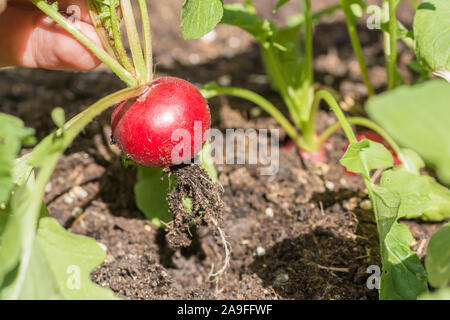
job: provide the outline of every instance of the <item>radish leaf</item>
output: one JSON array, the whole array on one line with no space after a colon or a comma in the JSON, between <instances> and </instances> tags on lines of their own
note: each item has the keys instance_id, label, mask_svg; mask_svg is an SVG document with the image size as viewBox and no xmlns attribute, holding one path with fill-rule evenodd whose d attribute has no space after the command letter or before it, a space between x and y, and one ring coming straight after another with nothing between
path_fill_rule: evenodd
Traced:
<instances>
[{"instance_id":1,"label":"radish leaf","mask_svg":"<svg viewBox=\"0 0 450 320\"><path fill-rule=\"evenodd\" d=\"M211 31L219 23L222 18L223 12L223 5L222 0L185 0L182 8L181 19L181 23L183 38L187 40L199 38Z\"/></svg>"},{"instance_id":2,"label":"radish leaf","mask_svg":"<svg viewBox=\"0 0 450 320\"><path fill-rule=\"evenodd\" d=\"M284 5L290 1L291 0L279 0L276 4L272 12L274 14Z\"/></svg>"},{"instance_id":3,"label":"radish leaf","mask_svg":"<svg viewBox=\"0 0 450 320\"><path fill-rule=\"evenodd\" d=\"M363 140L350 144L340 162L348 171L355 173L360 173L368 175L372 169L392 167L394 164L391 153L381 144L364 138ZM363 156L365 160L362 159Z\"/></svg>"},{"instance_id":4,"label":"radish leaf","mask_svg":"<svg viewBox=\"0 0 450 320\"><path fill-rule=\"evenodd\" d=\"M430 284L434 287L442 287L450 285L450 250L448 250L448 245L450 242L450 223L448 223L442 227L431 237L427 250L427 255L425 259L425 264L428 274Z\"/></svg>"},{"instance_id":5,"label":"radish leaf","mask_svg":"<svg viewBox=\"0 0 450 320\"><path fill-rule=\"evenodd\" d=\"M442 138L450 136L450 114L448 106L450 99L450 85L442 80L432 80L422 84L409 87L403 86L392 91L381 94L369 100L366 107L369 116L384 128L396 141L400 146L415 150L431 168L435 169L439 179L445 183L450 184L450 139Z\"/></svg>"},{"instance_id":6,"label":"radish leaf","mask_svg":"<svg viewBox=\"0 0 450 320\"><path fill-rule=\"evenodd\" d=\"M428 292L426 273L417 254L410 249L413 241L413 238L409 230L405 225L395 222L386 236L385 240L382 244L381 249L383 268L380 287L380 299L387 300L413 300L418 298L419 296Z\"/></svg>"},{"instance_id":7,"label":"radish leaf","mask_svg":"<svg viewBox=\"0 0 450 320\"><path fill-rule=\"evenodd\" d=\"M79 235L72 234L62 228L56 220L50 217L40 218L35 240L32 245L29 263L24 279L15 278L16 273L14 270L8 274L6 284L1 288L0 295L2 299L111 299L115 298L111 291L100 287L92 282L89 276L92 269L103 261L106 255L103 249L92 239Z\"/></svg>"},{"instance_id":8,"label":"radish leaf","mask_svg":"<svg viewBox=\"0 0 450 320\"><path fill-rule=\"evenodd\" d=\"M137 182L134 188L136 203L139 209L151 222L159 227L162 226L161 221L168 222L172 220L173 216L169 209L166 197L174 185L176 185L176 178L168 178L167 174L164 174L162 168L154 168L139 166L138 165Z\"/></svg>"},{"instance_id":9,"label":"radish leaf","mask_svg":"<svg viewBox=\"0 0 450 320\"><path fill-rule=\"evenodd\" d=\"M0 204L1 204L7 201L14 186L12 174L16 156L17 156L20 150L22 143L34 143L33 138L34 130L30 128L26 128L21 120L8 114L0 113Z\"/></svg>"},{"instance_id":10,"label":"radish leaf","mask_svg":"<svg viewBox=\"0 0 450 320\"><path fill-rule=\"evenodd\" d=\"M416 42L416 53L422 63L433 71L440 71L450 73L450 1L446 0L429 0L420 4L417 9L414 19L414 35Z\"/></svg>"},{"instance_id":11,"label":"radish leaf","mask_svg":"<svg viewBox=\"0 0 450 320\"><path fill-rule=\"evenodd\" d=\"M430 191L430 185L429 181L426 177L413 174L399 169L389 170L383 173L380 182L380 186L399 194L401 201L398 214L398 218L404 217L411 218L416 218L420 216L425 209L429 207L431 203L431 199L429 195Z\"/></svg>"}]
</instances>

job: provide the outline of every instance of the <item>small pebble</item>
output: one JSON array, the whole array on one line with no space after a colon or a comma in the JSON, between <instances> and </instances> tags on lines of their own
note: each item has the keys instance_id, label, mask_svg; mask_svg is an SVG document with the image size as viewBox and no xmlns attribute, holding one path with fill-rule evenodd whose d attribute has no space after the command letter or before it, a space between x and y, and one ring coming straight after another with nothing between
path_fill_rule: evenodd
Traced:
<instances>
[{"instance_id":1,"label":"small pebble","mask_svg":"<svg viewBox=\"0 0 450 320\"><path fill-rule=\"evenodd\" d=\"M265 213L267 217L273 217L274 215L273 209L270 207L269 207L265 209Z\"/></svg>"},{"instance_id":2,"label":"small pebble","mask_svg":"<svg viewBox=\"0 0 450 320\"><path fill-rule=\"evenodd\" d=\"M275 286L277 284L283 283L289 281L289 277L288 274L284 273L280 274L276 277L276 278L274 282Z\"/></svg>"},{"instance_id":3,"label":"small pebble","mask_svg":"<svg viewBox=\"0 0 450 320\"><path fill-rule=\"evenodd\" d=\"M232 81L232 77L229 75L224 75L220 77L219 77L217 81L219 85L224 86L230 86Z\"/></svg>"},{"instance_id":4,"label":"small pebble","mask_svg":"<svg viewBox=\"0 0 450 320\"><path fill-rule=\"evenodd\" d=\"M234 50L228 49L224 52L224 54L225 58L230 59L234 57L235 55L236 54L232 51Z\"/></svg>"},{"instance_id":5,"label":"small pebble","mask_svg":"<svg viewBox=\"0 0 450 320\"><path fill-rule=\"evenodd\" d=\"M52 185L50 181L46 186L45 189L45 193L47 193L51 192L52 188Z\"/></svg>"},{"instance_id":6,"label":"small pebble","mask_svg":"<svg viewBox=\"0 0 450 320\"><path fill-rule=\"evenodd\" d=\"M255 107L251 109L250 110L250 114L252 118L256 118L261 115L262 111L259 107Z\"/></svg>"},{"instance_id":7,"label":"small pebble","mask_svg":"<svg viewBox=\"0 0 450 320\"><path fill-rule=\"evenodd\" d=\"M74 186L76 187L73 187L70 193L71 193L77 198L81 200L87 198L89 194L88 193L86 190L79 186Z\"/></svg>"},{"instance_id":8,"label":"small pebble","mask_svg":"<svg viewBox=\"0 0 450 320\"><path fill-rule=\"evenodd\" d=\"M238 48L240 46L241 40L237 37L231 37L228 42L229 46L234 49Z\"/></svg>"},{"instance_id":9,"label":"small pebble","mask_svg":"<svg viewBox=\"0 0 450 320\"><path fill-rule=\"evenodd\" d=\"M365 210L372 210L372 205L371 201L366 199L367 200L363 200L360 204L360 207Z\"/></svg>"},{"instance_id":10,"label":"small pebble","mask_svg":"<svg viewBox=\"0 0 450 320\"><path fill-rule=\"evenodd\" d=\"M151 226L147 225L145 225L144 228L146 231L151 232L152 230Z\"/></svg>"},{"instance_id":11,"label":"small pebble","mask_svg":"<svg viewBox=\"0 0 450 320\"><path fill-rule=\"evenodd\" d=\"M333 182L329 181L328 180L325 184L326 188L331 191L334 190L334 186L335 187Z\"/></svg>"},{"instance_id":12,"label":"small pebble","mask_svg":"<svg viewBox=\"0 0 450 320\"><path fill-rule=\"evenodd\" d=\"M200 58L198 54L197 54L194 53L189 55L189 60L191 64L196 65L200 62Z\"/></svg>"},{"instance_id":13,"label":"small pebble","mask_svg":"<svg viewBox=\"0 0 450 320\"><path fill-rule=\"evenodd\" d=\"M260 246L256 248L256 252L257 256L264 256L266 252L265 248Z\"/></svg>"},{"instance_id":14,"label":"small pebble","mask_svg":"<svg viewBox=\"0 0 450 320\"><path fill-rule=\"evenodd\" d=\"M63 199L63 200L65 203L70 205L71 204L75 201L74 200L70 194L66 194Z\"/></svg>"},{"instance_id":15,"label":"small pebble","mask_svg":"<svg viewBox=\"0 0 450 320\"><path fill-rule=\"evenodd\" d=\"M78 218L83 212L82 208L78 207L75 207L72 211L71 213L74 218Z\"/></svg>"},{"instance_id":16,"label":"small pebble","mask_svg":"<svg viewBox=\"0 0 450 320\"><path fill-rule=\"evenodd\" d=\"M260 85L264 85L269 83L269 79L266 75L256 74L251 74L249 77L249 81L256 84Z\"/></svg>"}]
</instances>

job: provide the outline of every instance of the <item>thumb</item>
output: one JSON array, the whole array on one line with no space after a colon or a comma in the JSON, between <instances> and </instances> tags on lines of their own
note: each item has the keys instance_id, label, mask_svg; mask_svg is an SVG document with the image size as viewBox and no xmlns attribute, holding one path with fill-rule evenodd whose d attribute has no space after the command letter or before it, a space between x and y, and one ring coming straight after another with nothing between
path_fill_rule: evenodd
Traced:
<instances>
[{"instance_id":1,"label":"thumb","mask_svg":"<svg viewBox=\"0 0 450 320\"><path fill-rule=\"evenodd\" d=\"M6 8L7 4L7 0L0 0L0 15Z\"/></svg>"}]
</instances>

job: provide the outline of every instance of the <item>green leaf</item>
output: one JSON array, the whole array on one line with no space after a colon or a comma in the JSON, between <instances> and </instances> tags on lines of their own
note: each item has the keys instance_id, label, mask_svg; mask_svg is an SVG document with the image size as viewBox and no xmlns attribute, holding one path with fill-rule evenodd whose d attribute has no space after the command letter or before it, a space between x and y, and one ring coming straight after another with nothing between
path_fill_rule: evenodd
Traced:
<instances>
[{"instance_id":1,"label":"green leaf","mask_svg":"<svg viewBox=\"0 0 450 320\"><path fill-rule=\"evenodd\" d=\"M420 4L417 9L414 19L414 35L416 42L416 53L422 63L433 71L440 70L445 70L450 74L450 1L446 0L429 0Z\"/></svg>"},{"instance_id":2,"label":"green leaf","mask_svg":"<svg viewBox=\"0 0 450 320\"><path fill-rule=\"evenodd\" d=\"M112 292L93 283L90 279L90 272L105 259L107 253L92 239L79 235L71 234L59 225L55 219L48 217L40 219L36 237L32 249L28 268L18 296L13 295L15 287L12 285L19 280L15 279L9 284L2 288L0 296L4 299L14 298L23 299L116 299Z\"/></svg>"},{"instance_id":3,"label":"green leaf","mask_svg":"<svg viewBox=\"0 0 450 320\"><path fill-rule=\"evenodd\" d=\"M65 116L65 112L63 108L57 107L58 108L54 108L51 113L51 118L58 128L62 128L66 120Z\"/></svg>"},{"instance_id":4,"label":"green leaf","mask_svg":"<svg viewBox=\"0 0 450 320\"><path fill-rule=\"evenodd\" d=\"M137 183L134 188L136 204L139 209L151 222L159 227L162 226L161 221L168 222L172 220L173 216L169 209L166 197L169 192L176 184L176 178L173 176L169 178L164 172L162 168L153 168L138 166Z\"/></svg>"},{"instance_id":5,"label":"green leaf","mask_svg":"<svg viewBox=\"0 0 450 320\"><path fill-rule=\"evenodd\" d=\"M110 5L111 1L114 1L114 6L117 8L120 4L119 0L92 0L93 4L99 19L101 20L103 25L108 32L111 37L113 33L112 28Z\"/></svg>"},{"instance_id":6,"label":"green leaf","mask_svg":"<svg viewBox=\"0 0 450 320\"><path fill-rule=\"evenodd\" d=\"M414 35L412 30L408 30L404 25L399 22L397 22L396 33L395 35L396 39L402 39L409 38L413 39ZM389 27L389 22L383 22L385 23L381 23L381 30L388 33L390 32Z\"/></svg>"},{"instance_id":7,"label":"green leaf","mask_svg":"<svg viewBox=\"0 0 450 320\"><path fill-rule=\"evenodd\" d=\"M223 5L222 0L185 0L182 8L181 17L181 23L183 38L187 40L199 38L211 31L221 21L223 14Z\"/></svg>"},{"instance_id":8,"label":"green leaf","mask_svg":"<svg viewBox=\"0 0 450 320\"><path fill-rule=\"evenodd\" d=\"M429 195L431 189L429 181L426 177L413 174L400 169L395 170L389 170L383 173L380 182L380 186L398 194L401 200L398 215L398 217L415 218L420 217L425 210L431 205L431 199Z\"/></svg>"},{"instance_id":9,"label":"green leaf","mask_svg":"<svg viewBox=\"0 0 450 320\"><path fill-rule=\"evenodd\" d=\"M207 141L202 149L199 153L198 155L200 160L201 166L207 173L210 178L213 182L217 182L218 180L218 175L216 169L215 170L213 159L211 155L211 145L209 141Z\"/></svg>"},{"instance_id":10,"label":"green leaf","mask_svg":"<svg viewBox=\"0 0 450 320\"><path fill-rule=\"evenodd\" d=\"M395 222L388 233L382 245L382 255L383 271L380 286L380 299L385 300L415 300L420 296L428 292L426 274L418 256L410 248L413 238L408 228L404 225Z\"/></svg>"},{"instance_id":11,"label":"green leaf","mask_svg":"<svg viewBox=\"0 0 450 320\"><path fill-rule=\"evenodd\" d=\"M293 86L293 90L298 90L301 86L304 78L304 74L307 69L304 65L304 54L301 49L300 34L302 24L300 20L299 20L292 24L292 25L274 30L273 35L273 42L282 46L286 50L273 50L269 53L275 55L278 62L277 68L282 68L281 72L288 77L289 81ZM271 69L270 58L267 51L262 50L262 56L266 71L269 76L271 81L271 85L274 89L279 91L278 84L275 80L274 74L276 71Z\"/></svg>"},{"instance_id":12,"label":"green leaf","mask_svg":"<svg viewBox=\"0 0 450 320\"><path fill-rule=\"evenodd\" d=\"M272 12L274 14L284 5L290 1L291 0L279 0L276 4Z\"/></svg>"},{"instance_id":13,"label":"green leaf","mask_svg":"<svg viewBox=\"0 0 450 320\"><path fill-rule=\"evenodd\" d=\"M428 176L423 176L429 180L430 187L430 191L429 195L431 200L430 205L422 214L419 218L426 221L442 221L446 219L450 218L450 190L437 182L433 178Z\"/></svg>"},{"instance_id":14,"label":"green leaf","mask_svg":"<svg viewBox=\"0 0 450 320\"><path fill-rule=\"evenodd\" d=\"M182 202L185 210L187 213L191 212L192 208L192 199L190 198L182 198Z\"/></svg>"},{"instance_id":15,"label":"green leaf","mask_svg":"<svg viewBox=\"0 0 450 320\"><path fill-rule=\"evenodd\" d=\"M351 143L348 147L344 155L340 160L340 162L347 170L351 172L364 174L368 176L371 169L385 168L392 167L394 164L391 153L381 144L367 139L364 139L358 142Z\"/></svg>"},{"instance_id":16,"label":"green leaf","mask_svg":"<svg viewBox=\"0 0 450 320\"><path fill-rule=\"evenodd\" d=\"M388 189L382 187L372 186L371 189L373 206L379 234L380 243L384 243L385 239L391 228L397 219L401 201L400 195L396 192L389 191Z\"/></svg>"},{"instance_id":17,"label":"green leaf","mask_svg":"<svg viewBox=\"0 0 450 320\"><path fill-rule=\"evenodd\" d=\"M450 300L450 287L446 287L448 288L443 288L433 292L422 295L419 298L419 300Z\"/></svg>"},{"instance_id":18,"label":"green leaf","mask_svg":"<svg viewBox=\"0 0 450 320\"><path fill-rule=\"evenodd\" d=\"M396 222L399 217L399 211L401 204L401 197L399 193L382 187L372 186L368 186L373 204L379 235L381 251L383 272L381 277L380 292L379 290L380 299L415 299L420 295L427 292L426 274L417 255L410 249L413 239L412 235L407 227Z\"/></svg>"},{"instance_id":19,"label":"green leaf","mask_svg":"<svg viewBox=\"0 0 450 320\"><path fill-rule=\"evenodd\" d=\"M425 259L425 264L430 284L434 287L442 287L450 285L450 252L449 248L450 238L450 222L441 227L431 238L427 250L427 255Z\"/></svg>"},{"instance_id":20,"label":"green leaf","mask_svg":"<svg viewBox=\"0 0 450 320\"><path fill-rule=\"evenodd\" d=\"M403 148L402 150L401 148L402 160L402 167L408 172L418 175L420 174L420 169L424 168L425 164L423 160L414 150Z\"/></svg>"},{"instance_id":21,"label":"green leaf","mask_svg":"<svg viewBox=\"0 0 450 320\"><path fill-rule=\"evenodd\" d=\"M12 172L16 158L20 150L23 141L30 137L34 134L34 130L29 128L25 128L23 123L20 119L10 115L2 113L0 113L0 204L7 201L14 186Z\"/></svg>"},{"instance_id":22,"label":"green leaf","mask_svg":"<svg viewBox=\"0 0 450 320\"><path fill-rule=\"evenodd\" d=\"M403 86L370 99L366 106L369 116L379 124L403 147L411 149L417 152L431 168L435 169L439 179L445 183L450 184L450 139L445 138L450 135L450 114L448 106L450 99L450 85L442 80L436 79L422 84L409 87Z\"/></svg>"},{"instance_id":23,"label":"green leaf","mask_svg":"<svg viewBox=\"0 0 450 320\"><path fill-rule=\"evenodd\" d=\"M58 286L66 299L117 299L111 291L101 287L91 281L90 274L95 267L101 264L106 257L106 252L95 240L84 236L73 234L67 231L53 218L48 217L40 219L36 239L40 249L57 281Z\"/></svg>"},{"instance_id":24,"label":"green leaf","mask_svg":"<svg viewBox=\"0 0 450 320\"><path fill-rule=\"evenodd\" d=\"M234 3L232 4L224 6L223 16L221 22L219 23L235 26L240 28L246 31L252 35L257 40L263 45L269 45L273 44L273 37L276 31L276 27L274 23L268 20L264 20L260 19L256 13L244 7L238 3Z\"/></svg>"},{"instance_id":25,"label":"green leaf","mask_svg":"<svg viewBox=\"0 0 450 320\"><path fill-rule=\"evenodd\" d=\"M166 199L168 194L177 185L176 177L173 175L169 177L164 173L162 168L154 168L138 166L137 183L134 188L136 204L141 212L154 224L159 227L163 226L162 222L170 222L173 218L173 214L171 213ZM210 152L211 146L208 141L198 154L201 167L205 169L212 181L216 182L218 178ZM192 200L188 198L182 200L186 208L192 207Z\"/></svg>"}]
</instances>

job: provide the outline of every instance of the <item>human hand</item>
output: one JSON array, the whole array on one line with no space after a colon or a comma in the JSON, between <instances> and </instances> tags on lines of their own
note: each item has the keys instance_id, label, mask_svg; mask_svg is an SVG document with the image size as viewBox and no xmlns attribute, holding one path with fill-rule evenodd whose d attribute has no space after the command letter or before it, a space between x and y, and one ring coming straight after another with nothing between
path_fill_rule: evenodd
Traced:
<instances>
[{"instance_id":1,"label":"human hand","mask_svg":"<svg viewBox=\"0 0 450 320\"><path fill-rule=\"evenodd\" d=\"M87 70L95 68L100 62L93 54L61 27L54 22L27 0L0 0L0 67L9 66L20 66L32 68L43 68L57 70ZM71 16L75 22L75 26L101 47L101 42L91 21L85 0L58 0L59 10Z\"/></svg>"}]
</instances>

